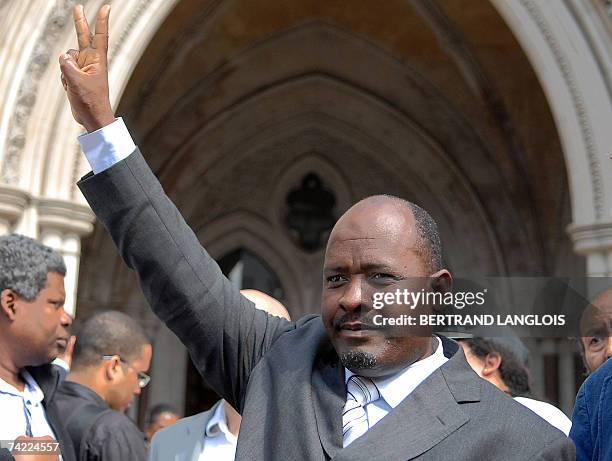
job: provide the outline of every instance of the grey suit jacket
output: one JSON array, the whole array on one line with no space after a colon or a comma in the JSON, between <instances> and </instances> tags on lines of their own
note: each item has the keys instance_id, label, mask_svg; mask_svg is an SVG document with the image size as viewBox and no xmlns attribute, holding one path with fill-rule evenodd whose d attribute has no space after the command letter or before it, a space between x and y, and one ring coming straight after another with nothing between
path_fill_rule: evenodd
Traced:
<instances>
[{"instance_id":1,"label":"grey suit jacket","mask_svg":"<svg viewBox=\"0 0 612 461\"><path fill-rule=\"evenodd\" d=\"M204 412L188 417L181 419L174 424L162 429L155 434L151 442L149 457L149 461L198 461L199 456L204 448L204 436L205 428L211 418L219 405L224 403L221 399L210 409Z\"/></svg>"},{"instance_id":2,"label":"grey suit jacket","mask_svg":"<svg viewBox=\"0 0 612 461\"><path fill-rule=\"evenodd\" d=\"M326 334L320 316L310 315L292 323L259 310L231 286L171 202L137 149L126 159L96 175L87 175L78 184L96 214L109 231L127 265L137 272L144 293L155 313L186 345L195 364L211 386L243 415L237 450L237 460L335 460L339 461L380 460L574 460L574 446L562 433L476 375L455 342L443 340L444 353L451 359L419 386L395 409L347 448L343 448L341 413L345 401L344 370Z\"/></svg>"}]
</instances>

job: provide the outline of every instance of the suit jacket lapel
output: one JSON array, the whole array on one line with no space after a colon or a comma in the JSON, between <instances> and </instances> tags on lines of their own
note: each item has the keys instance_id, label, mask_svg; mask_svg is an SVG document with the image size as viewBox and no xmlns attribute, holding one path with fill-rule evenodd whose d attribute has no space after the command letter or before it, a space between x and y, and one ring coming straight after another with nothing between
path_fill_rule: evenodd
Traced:
<instances>
[{"instance_id":1,"label":"suit jacket lapel","mask_svg":"<svg viewBox=\"0 0 612 461\"><path fill-rule=\"evenodd\" d=\"M469 421L469 417L461 408L460 403L480 400L480 381L466 362L463 352L459 350L444 366L437 370L420 385L401 403L360 438L354 441L350 446L338 453L334 460L338 461L384 459L388 461L412 459L432 448Z\"/></svg>"},{"instance_id":2,"label":"suit jacket lapel","mask_svg":"<svg viewBox=\"0 0 612 461\"><path fill-rule=\"evenodd\" d=\"M312 398L319 437L322 445L330 458L343 448L342 427L342 412L346 399L346 395L344 379L344 370L330 344L329 349L320 355L312 374Z\"/></svg>"}]
</instances>

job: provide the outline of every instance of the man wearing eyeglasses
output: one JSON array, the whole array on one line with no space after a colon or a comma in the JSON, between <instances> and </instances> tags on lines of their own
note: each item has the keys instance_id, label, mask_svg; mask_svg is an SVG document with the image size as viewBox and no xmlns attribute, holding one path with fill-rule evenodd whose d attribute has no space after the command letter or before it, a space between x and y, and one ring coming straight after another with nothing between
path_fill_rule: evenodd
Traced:
<instances>
[{"instance_id":1,"label":"man wearing eyeglasses","mask_svg":"<svg viewBox=\"0 0 612 461\"><path fill-rule=\"evenodd\" d=\"M125 314L115 311L107 311L96 315L85 322L78 331L71 371L58 391L57 402L61 414L65 416L65 424L80 461L99 460L119 461L123 460L138 461L146 459L145 440L144 435L124 413L134 399L148 383L150 379L146 372L149 368L152 354L150 341L138 323Z\"/></svg>"}]
</instances>

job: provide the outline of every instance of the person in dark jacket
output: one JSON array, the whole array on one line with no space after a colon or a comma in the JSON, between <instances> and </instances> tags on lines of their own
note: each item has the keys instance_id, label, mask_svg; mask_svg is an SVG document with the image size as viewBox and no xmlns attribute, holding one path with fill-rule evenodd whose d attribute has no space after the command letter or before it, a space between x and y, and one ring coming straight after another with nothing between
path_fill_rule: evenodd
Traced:
<instances>
[{"instance_id":1,"label":"person in dark jacket","mask_svg":"<svg viewBox=\"0 0 612 461\"><path fill-rule=\"evenodd\" d=\"M585 380L578 393L572 417L572 427L569 435L576 447L576 460L581 461L607 461L612 460L612 359L609 359Z\"/></svg>"},{"instance_id":2,"label":"person in dark jacket","mask_svg":"<svg viewBox=\"0 0 612 461\"><path fill-rule=\"evenodd\" d=\"M133 399L147 385L149 378L145 373L150 365L152 349L149 339L137 322L125 314L115 311L107 311L95 315L82 324L78 332L70 372L58 390L57 404L64 418L65 424L80 461L146 461L145 436L124 413Z\"/></svg>"},{"instance_id":3,"label":"person in dark jacket","mask_svg":"<svg viewBox=\"0 0 612 461\"><path fill-rule=\"evenodd\" d=\"M70 439L62 426L61 416L56 406L55 397L60 378L57 368L49 364L66 347L69 336L67 329L73 320L64 310L65 293L64 280L66 269L63 259L57 252L28 237L13 234L0 237L0 416L0 439L9 441L44 437L49 443L58 443L63 461L75 461L75 456ZM6 447L0 451L0 459L13 459Z\"/></svg>"}]
</instances>

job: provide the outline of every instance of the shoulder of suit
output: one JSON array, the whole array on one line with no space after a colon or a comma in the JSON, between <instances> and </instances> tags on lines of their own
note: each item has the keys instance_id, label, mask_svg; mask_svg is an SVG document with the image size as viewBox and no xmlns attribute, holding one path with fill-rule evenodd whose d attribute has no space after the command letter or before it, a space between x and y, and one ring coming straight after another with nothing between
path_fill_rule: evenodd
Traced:
<instances>
[{"instance_id":1,"label":"shoulder of suit","mask_svg":"<svg viewBox=\"0 0 612 461\"><path fill-rule=\"evenodd\" d=\"M189 429L197 431L201 430L202 434L204 434L206 424L213 414L218 405L218 403L208 410L188 417L181 418L175 423L156 432L152 440L152 444L158 443L162 440L167 440L173 438Z\"/></svg>"},{"instance_id":2,"label":"shoulder of suit","mask_svg":"<svg viewBox=\"0 0 612 461\"><path fill-rule=\"evenodd\" d=\"M482 411L489 412L493 411L495 415L503 415L502 417L496 416L487 419L488 430L502 434L508 434L513 443L517 444L517 450L523 450L524 459L557 459L549 456L557 456L561 459L570 459L561 455L561 453L571 453L574 445L562 431L548 422L528 408L501 391L491 384L492 389L484 384L483 397L481 401Z\"/></svg>"},{"instance_id":3,"label":"shoulder of suit","mask_svg":"<svg viewBox=\"0 0 612 461\"><path fill-rule=\"evenodd\" d=\"M495 409L498 414L503 414L504 418L497 418L496 420L501 426L505 426L505 430L509 430L516 434L523 432L527 433L537 433L543 442L551 441L559 437L560 435L565 436L562 432L547 422L531 410L511 397L504 393L488 382L484 382L482 389L482 398L481 403Z\"/></svg>"},{"instance_id":4,"label":"shoulder of suit","mask_svg":"<svg viewBox=\"0 0 612 461\"><path fill-rule=\"evenodd\" d=\"M320 315L316 314L308 314L299 318L295 323L296 323L296 327L300 327L305 326L316 320L321 318Z\"/></svg>"},{"instance_id":5,"label":"shoulder of suit","mask_svg":"<svg viewBox=\"0 0 612 461\"><path fill-rule=\"evenodd\" d=\"M136 424L128 417L124 414L120 412L108 409L104 411L95 422L92 428L93 431L97 433L116 433L121 432L126 433L142 434L142 433Z\"/></svg>"}]
</instances>

